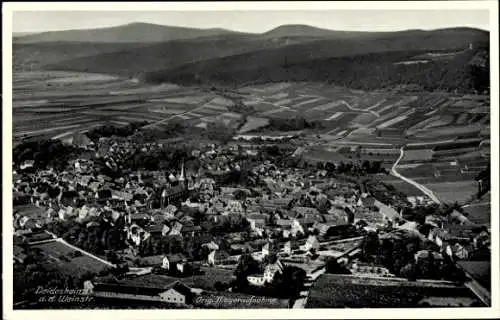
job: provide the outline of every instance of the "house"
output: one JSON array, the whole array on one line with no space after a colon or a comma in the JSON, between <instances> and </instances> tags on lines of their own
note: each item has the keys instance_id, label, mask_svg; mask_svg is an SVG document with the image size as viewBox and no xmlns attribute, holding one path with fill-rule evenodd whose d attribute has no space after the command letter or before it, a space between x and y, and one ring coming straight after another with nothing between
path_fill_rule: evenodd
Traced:
<instances>
[{"instance_id":1,"label":"house","mask_svg":"<svg viewBox=\"0 0 500 320\"><path fill-rule=\"evenodd\" d=\"M203 243L202 246L207 248L212 251L217 250L219 249L219 245L217 244L213 241L212 241L208 243Z\"/></svg>"},{"instance_id":2,"label":"house","mask_svg":"<svg viewBox=\"0 0 500 320\"><path fill-rule=\"evenodd\" d=\"M262 229L267 223L269 219L269 216L264 214L252 213L254 214L248 214L246 218L250 224L252 230L258 229Z\"/></svg>"},{"instance_id":3,"label":"house","mask_svg":"<svg viewBox=\"0 0 500 320\"><path fill-rule=\"evenodd\" d=\"M305 234L304 229L300 223L297 219L293 219L292 221L290 233L292 236L297 237L301 236Z\"/></svg>"},{"instance_id":4,"label":"house","mask_svg":"<svg viewBox=\"0 0 500 320\"><path fill-rule=\"evenodd\" d=\"M290 255L292 254L292 246L291 241L287 241L284 246L283 251L285 254Z\"/></svg>"},{"instance_id":5,"label":"house","mask_svg":"<svg viewBox=\"0 0 500 320\"><path fill-rule=\"evenodd\" d=\"M456 258L462 260L466 260L469 256L469 254L473 251L472 246L468 245L463 245L459 243L456 243L451 245L449 244L447 245L445 250L447 255L453 258Z\"/></svg>"},{"instance_id":6,"label":"house","mask_svg":"<svg viewBox=\"0 0 500 320\"><path fill-rule=\"evenodd\" d=\"M274 277L278 272L278 274L282 274L284 269L284 267L281 262L277 258L276 262L269 264L265 267L264 273L263 275L264 281L269 283L273 282Z\"/></svg>"},{"instance_id":7,"label":"house","mask_svg":"<svg viewBox=\"0 0 500 320\"><path fill-rule=\"evenodd\" d=\"M163 292L159 294L161 301L181 305L186 305L191 304L195 295L190 288L181 283L177 281L173 284L172 284L168 290Z\"/></svg>"},{"instance_id":8,"label":"house","mask_svg":"<svg viewBox=\"0 0 500 320\"><path fill-rule=\"evenodd\" d=\"M154 255L152 256L148 256L142 257L139 259L141 266L161 266L163 263L164 265L164 258L166 258L162 255Z\"/></svg>"},{"instance_id":9,"label":"house","mask_svg":"<svg viewBox=\"0 0 500 320\"><path fill-rule=\"evenodd\" d=\"M316 236L311 236L313 235L309 236L305 243L302 247L301 249L305 251L310 251L311 249L318 250L320 246L320 244Z\"/></svg>"},{"instance_id":10,"label":"house","mask_svg":"<svg viewBox=\"0 0 500 320\"><path fill-rule=\"evenodd\" d=\"M280 218L276 220L275 224L281 227L282 228L291 228L292 222L294 222L290 219L282 219Z\"/></svg>"},{"instance_id":11,"label":"house","mask_svg":"<svg viewBox=\"0 0 500 320\"><path fill-rule=\"evenodd\" d=\"M186 236L194 237L199 236L202 230L201 226L197 225L189 224L184 224L181 229L180 231L181 235Z\"/></svg>"},{"instance_id":12,"label":"house","mask_svg":"<svg viewBox=\"0 0 500 320\"><path fill-rule=\"evenodd\" d=\"M184 269L184 266L187 260L187 259L183 254L179 253L175 254L166 254L162 260L162 268L168 270L173 270L174 268L182 273Z\"/></svg>"},{"instance_id":13,"label":"house","mask_svg":"<svg viewBox=\"0 0 500 320\"><path fill-rule=\"evenodd\" d=\"M414 254L414 258L417 263L422 260L429 259L429 256L432 255L432 257L435 263L439 263L438 264L443 262L443 255L437 252L426 250L419 250L418 252Z\"/></svg>"},{"instance_id":14,"label":"house","mask_svg":"<svg viewBox=\"0 0 500 320\"><path fill-rule=\"evenodd\" d=\"M473 223L465 216L461 213L456 210L452 210L454 211L449 215L450 220L460 225L473 225Z\"/></svg>"},{"instance_id":15,"label":"house","mask_svg":"<svg viewBox=\"0 0 500 320\"><path fill-rule=\"evenodd\" d=\"M168 234L170 230L170 228L166 225L162 223L154 223L156 224L149 225L144 227L144 230L148 233L149 233L151 237L156 238L160 238Z\"/></svg>"},{"instance_id":16,"label":"house","mask_svg":"<svg viewBox=\"0 0 500 320\"><path fill-rule=\"evenodd\" d=\"M140 301L163 302L171 304L182 305L191 304L195 295L192 292L190 288L177 281L174 282L164 287L150 287L138 286L134 284L125 282L114 283L107 281L94 281L88 280L84 282L84 290L90 295L101 298L108 298L125 300Z\"/></svg>"},{"instance_id":17,"label":"house","mask_svg":"<svg viewBox=\"0 0 500 320\"><path fill-rule=\"evenodd\" d=\"M129 224L133 224L144 225L150 221L151 221L151 219L149 215L144 213L133 213L128 215L128 222Z\"/></svg>"},{"instance_id":18,"label":"house","mask_svg":"<svg viewBox=\"0 0 500 320\"><path fill-rule=\"evenodd\" d=\"M28 256L27 255L25 252L25 250L21 247L17 245L14 245L13 250L13 257L14 261L22 264Z\"/></svg>"},{"instance_id":19,"label":"house","mask_svg":"<svg viewBox=\"0 0 500 320\"><path fill-rule=\"evenodd\" d=\"M247 278L248 282L253 285L258 286L262 286L266 284L267 283L272 283L276 274L282 274L284 269L284 268L281 262L277 258L276 262L268 264L265 268L264 273L260 275L258 274L249 275Z\"/></svg>"},{"instance_id":20,"label":"house","mask_svg":"<svg viewBox=\"0 0 500 320\"><path fill-rule=\"evenodd\" d=\"M338 221L333 221L326 223L317 223L315 227L316 230L318 230L319 236L324 237L332 236L341 234L344 230L345 232L350 225L350 224L343 220L336 220Z\"/></svg>"},{"instance_id":21,"label":"house","mask_svg":"<svg viewBox=\"0 0 500 320\"><path fill-rule=\"evenodd\" d=\"M170 230L169 235L181 235L181 231L183 227L183 224L178 221L174 221L170 226Z\"/></svg>"},{"instance_id":22,"label":"house","mask_svg":"<svg viewBox=\"0 0 500 320\"><path fill-rule=\"evenodd\" d=\"M226 251L220 250L213 250L208 256L207 258L208 264L214 266L223 264L229 260L230 256Z\"/></svg>"},{"instance_id":23,"label":"house","mask_svg":"<svg viewBox=\"0 0 500 320\"><path fill-rule=\"evenodd\" d=\"M235 200L229 200L226 208L225 209L226 211L230 213L239 214L243 213L244 210L243 209L241 201Z\"/></svg>"},{"instance_id":24,"label":"house","mask_svg":"<svg viewBox=\"0 0 500 320\"><path fill-rule=\"evenodd\" d=\"M353 275L359 275L372 276L383 277L395 277L395 275L391 273L388 269L382 266L377 265L367 264L356 262L358 263L353 263L349 269Z\"/></svg>"},{"instance_id":25,"label":"house","mask_svg":"<svg viewBox=\"0 0 500 320\"><path fill-rule=\"evenodd\" d=\"M440 247L442 247L449 243L452 244L459 242L463 242L467 243L472 242L475 236L479 231L480 229L471 226L453 225L445 226L445 229L432 230L429 235L429 239L433 241Z\"/></svg>"},{"instance_id":26,"label":"house","mask_svg":"<svg viewBox=\"0 0 500 320\"><path fill-rule=\"evenodd\" d=\"M296 219L298 222L302 227L302 228L307 229L312 228L316 222L321 221L323 220L320 214L316 215L307 215L304 217Z\"/></svg>"},{"instance_id":27,"label":"house","mask_svg":"<svg viewBox=\"0 0 500 320\"><path fill-rule=\"evenodd\" d=\"M24 161L20 166L20 169L23 170L28 169L26 168L30 168L34 166L35 162L34 160L28 160Z\"/></svg>"},{"instance_id":28,"label":"house","mask_svg":"<svg viewBox=\"0 0 500 320\"><path fill-rule=\"evenodd\" d=\"M320 214L318 210L316 208L306 207L294 206L291 211L295 213L296 213L296 217L303 217L307 215L318 215Z\"/></svg>"},{"instance_id":29,"label":"house","mask_svg":"<svg viewBox=\"0 0 500 320\"><path fill-rule=\"evenodd\" d=\"M400 218L401 216L395 209L377 200L375 200L374 204L378 209L384 218L390 221L394 221L397 219L395 218Z\"/></svg>"}]
</instances>

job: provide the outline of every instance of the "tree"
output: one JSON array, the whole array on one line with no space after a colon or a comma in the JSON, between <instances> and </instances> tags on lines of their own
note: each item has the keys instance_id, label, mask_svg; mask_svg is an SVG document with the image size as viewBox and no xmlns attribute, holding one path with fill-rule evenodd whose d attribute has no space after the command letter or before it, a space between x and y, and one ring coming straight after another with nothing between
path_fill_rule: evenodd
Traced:
<instances>
[{"instance_id":1,"label":"tree","mask_svg":"<svg viewBox=\"0 0 500 320\"><path fill-rule=\"evenodd\" d=\"M378 235L376 232L369 232L364 238L361 246L364 256L369 259L370 256L375 255L379 252L379 247L380 243Z\"/></svg>"},{"instance_id":2,"label":"tree","mask_svg":"<svg viewBox=\"0 0 500 320\"><path fill-rule=\"evenodd\" d=\"M252 274L261 273L261 267L258 261L256 261L249 253L241 255L237 266L235 270L235 273L237 286L242 288L248 285L247 277Z\"/></svg>"},{"instance_id":3,"label":"tree","mask_svg":"<svg viewBox=\"0 0 500 320\"><path fill-rule=\"evenodd\" d=\"M400 276L406 278L411 281L415 281L417 277L417 268L415 264L413 263L407 263L400 271Z\"/></svg>"},{"instance_id":4,"label":"tree","mask_svg":"<svg viewBox=\"0 0 500 320\"><path fill-rule=\"evenodd\" d=\"M344 266L338 263L337 259L333 258L326 260L325 270L326 268L326 273L337 274L350 274L351 272Z\"/></svg>"},{"instance_id":5,"label":"tree","mask_svg":"<svg viewBox=\"0 0 500 320\"><path fill-rule=\"evenodd\" d=\"M291 298L295 298L299 296L301 291L304 286L304 282L306 278L306 273L303 269L293 266L285 266L281 274L276 273L271 286L276 296L283 297Z\"/></svg>"}]
</instances>

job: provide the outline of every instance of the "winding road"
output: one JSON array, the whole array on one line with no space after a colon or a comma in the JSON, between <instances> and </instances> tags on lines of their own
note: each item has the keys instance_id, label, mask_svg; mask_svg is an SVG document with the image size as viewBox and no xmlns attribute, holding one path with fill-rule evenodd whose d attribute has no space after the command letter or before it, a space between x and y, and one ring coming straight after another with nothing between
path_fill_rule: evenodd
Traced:
<instances>
[{"instance_id":1,"label":"winding road","mask_svg":"<svg viewBox=\"0 0 500 320\"><path fill-rule=\"evenodd\" d=\"M435 194L431 190L424 186L416 182L415 181L403 176L399 173L397 172L396 168L398 165L400 161L404 156L404 147L400 147L400 155L399 157L393 165L391 169L391 174L396 177L410 184L411 184L417 188L430 198L433 201L438 204L441 204L441 202Z\"/></svg>"}]
</instances>

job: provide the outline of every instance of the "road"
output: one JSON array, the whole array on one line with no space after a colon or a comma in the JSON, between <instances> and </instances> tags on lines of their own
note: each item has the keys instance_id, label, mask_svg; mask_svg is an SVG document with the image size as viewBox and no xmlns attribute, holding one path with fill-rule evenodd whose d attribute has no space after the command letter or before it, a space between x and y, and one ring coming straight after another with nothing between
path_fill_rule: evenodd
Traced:
<instances>
[{"instance_id":1,"label":"road","mask_svg":"<svg viewBox=\"0 0 500 320\"><path fill-rule=\"evenodd\" d=\"M430 198L433 201L438 204L441 204L441 202L435 194L431 190L424 186L416 182L415 181L403 176L397 172L396 168L400 161L404 156L404 147L400 147L400 155L399 157L393 165L391 169L391 174L396 177L410 184L411 184L417 188Z\"/></svg>"}]
</instances>

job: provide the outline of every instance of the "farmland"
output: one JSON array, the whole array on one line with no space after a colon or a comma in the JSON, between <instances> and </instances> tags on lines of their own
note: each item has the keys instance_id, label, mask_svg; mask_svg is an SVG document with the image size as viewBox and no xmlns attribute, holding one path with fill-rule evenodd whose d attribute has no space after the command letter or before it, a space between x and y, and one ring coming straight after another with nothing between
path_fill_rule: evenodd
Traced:
<instances>
[{"instance_id":1,"label":"farmland","mask_svg":"<svg viewBox=\"0 0 500 320\"><path fill-rule=\"evenodd\" d=\"M482 95L454 95L450 93L411 92L405 93L383 90L369 92L313 82L282 82L227 88L188 86L167 83L159 84L146 84L137 80L105 75L55 71L19 72L14 75L13 130L14 144L26 135L47 138L59 138L105 124L122 125L138 121L147 121L145 128L163 129L171 122L181 121L186 125L202 130L212 123L220 123L233 128L239 135L254 136L282 136L288 131L301 132L297 142L305 144L308 150L302 154L307 161L380 161L388 170L399 156L399 149L405 146L405 154L399 163L398 172L430 188L445 202L463 201L473 193L472 180L489 162L489 97ZM305 121L310 125L303 127L269 125L275 121L283 121L294 119L297 124ZM419 195L418 190L408 183L394 181L394 184L411 195ZM356 147L362 147L359 153Z\"/></svg>"},{"instance_id":2,"label":"farmland","mask_svg":"<svg viewBox=\"0 0 500 320\"><path fill-rule=\"evenodd\" d=\"M441 200L445 202L452 203L456 201L460 203L465 201L472 196L477 192L477 182L469 180L464 181L443 182L433 183L426 183L425 186L432 190Z\"/></svg>"},{"instance_id":3,"label":"farmland","mask_svg":"<svg viewBox=\"0 0 500 320\"><path fill-rule=\"evenodd\" d=\"M355 277L327 274L323 274L316 281L310 292L306 308L354 308L373 307L375 300L377 307L416 307L426 297L445 297L449 296L472 299L473 295L464 287L448 285L432 286L424 283L414 282L406 282L396 279L360 279Z\"/></svg>"},{"instance_id":4,"label":"farmland","mask_svg":"<svg viewBox=\"0 0 500 320\"><path fill-rule=\"evenodd\" d=\"M51 242L36 244L30 247L36 249L41 250L46 257L46 265L51 268L53 268L64 274L75 276L81 276L88 272L98 273L100 271L105 270L110 266L86 254L83 254L79 256L71 256L75 250L61 241L56 240Z\"/></svg>"}]
</instances>

